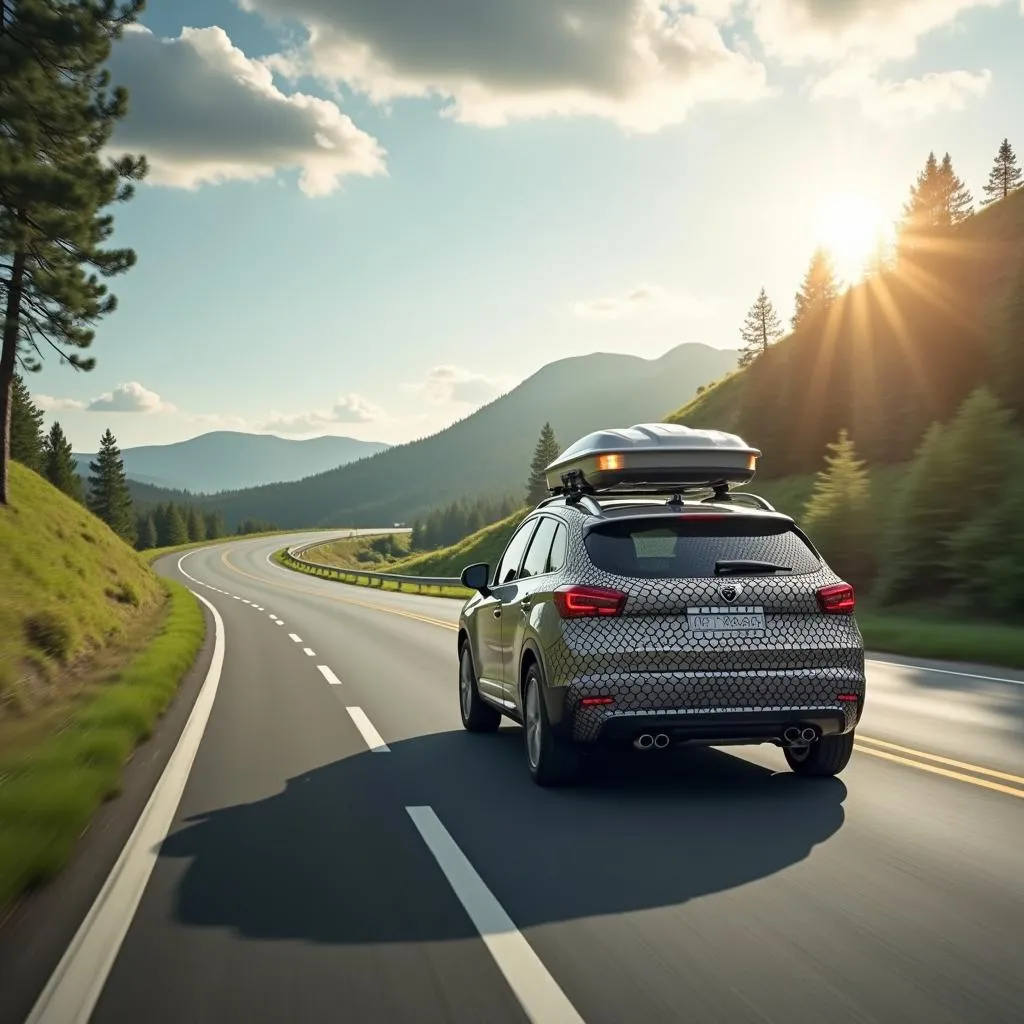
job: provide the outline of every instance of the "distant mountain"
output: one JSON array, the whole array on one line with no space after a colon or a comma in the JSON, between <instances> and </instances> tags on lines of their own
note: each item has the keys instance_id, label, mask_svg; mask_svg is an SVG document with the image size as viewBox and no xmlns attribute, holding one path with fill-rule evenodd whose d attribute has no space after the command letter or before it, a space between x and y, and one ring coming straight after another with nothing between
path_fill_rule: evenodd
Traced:
<instances>
[{"instance_id":1,"label":"distant mountain","mask_svg":"<svg viewBox=\"0 0 1024 1024\"><path fill-rule=\"evenodd\" d=\"M312 526L373 526L399 521L409 522L431 508L459 498L525 492L530 460L543 423L550 420L562 448L583 435L601 427L658 421L685 396L735 367L736 351L685 343L653 361L629 355L600 353L565 359L549 364L509 392L437 434L296 482L256 488L203 500L203 504L223 510L229 529L248 516L273 522L284 528Z\"/></svg>"},{"instance_id":2,"label":"distant mountain","mask_svg":"<svg viewBox=\"0 0 1024 1024\"><path fill-rule=\"evenodd\" d=\"M172 444L143 446L122 450L127 477L144 484L172 490L210 494L282 482L296 481L386 450L390 446L377 442L368 442L346 437L326 436L303 440L228 431L217 431ZM87 476L89 461L96 457L92 454L76 454L79 472Z\"/></svg>"}]
</instances>

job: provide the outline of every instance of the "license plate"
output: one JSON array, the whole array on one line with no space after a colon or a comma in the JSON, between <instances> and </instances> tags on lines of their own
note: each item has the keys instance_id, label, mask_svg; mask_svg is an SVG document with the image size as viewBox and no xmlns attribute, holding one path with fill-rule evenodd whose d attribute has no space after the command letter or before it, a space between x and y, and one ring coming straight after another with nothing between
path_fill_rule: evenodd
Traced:
<instances>
[{"instance_id":1,"label":"license plate","mask_svg":"<svg viewBox=\"0 0 1024 1024\"><path fill-rule=\"evenodd\" d=\"M765 629L764 610L746 612L730 611L705 613L701 612L687 612L688 627L690 631L723 635L739 635L760 632Z\"/></svg>"}]
</instances>

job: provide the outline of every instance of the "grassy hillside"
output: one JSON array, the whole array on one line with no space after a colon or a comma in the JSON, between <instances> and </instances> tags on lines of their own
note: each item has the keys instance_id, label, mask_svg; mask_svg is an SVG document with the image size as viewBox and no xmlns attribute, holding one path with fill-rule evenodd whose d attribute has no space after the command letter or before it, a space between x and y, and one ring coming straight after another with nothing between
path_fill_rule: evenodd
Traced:
<instances>
[{"instance_id":1,"label":"grassy hillside","mask_svg":"<svg viewBox=\"0 0 1024 1024\"><path fill-rule=\"evenodd\" d=\"M898 463L908 460L929 423L949 420L962 400L990 374L992 351L1000 333L999 316L1024 254L1024 194L1023 190L987 208L935 241L934 249L905 260L898 270L857 285L831 308L773 346L747 370L732 375L666 417L671 422L736 431L765 452L759 475L772 478L816 470L826 446L844 426L851 432L860 454L872 463Z\"/></svg>"},{"instance_id":2,"label":"grassy hillside","mask_svg":"<svg viewBox=\"0 0 1024 1024\"><path fill-rule=\"evenodd\" d=\"M302 481L220 495L205 504L223 510L229 531L246 516L271 521L286 529L322 525L380 526L413 521L432 508L459 499L524 491L531 458L542 424L549 419L562 447L595 428L658 420L677 398L719 377L735 363L735 352L718 350L702 345L681 345L657 360L603 353L561 360L548 365L507 394L439 433Z\"/></svg>"},{"instance_id":3,"label":"grassy hillside","mask_svg":"<svg viewBox=\"0 0 1024 1024\"><path fill-rule=\"evenodd\" d=\"M73 684L79 661L132 634L138 624L151 622L166 598L160 582L139 557L99 520L30 470L12 464L12 506L0 509L0 722L27 715L61 695L62 689Z\"/></svg>"}]
</instances>

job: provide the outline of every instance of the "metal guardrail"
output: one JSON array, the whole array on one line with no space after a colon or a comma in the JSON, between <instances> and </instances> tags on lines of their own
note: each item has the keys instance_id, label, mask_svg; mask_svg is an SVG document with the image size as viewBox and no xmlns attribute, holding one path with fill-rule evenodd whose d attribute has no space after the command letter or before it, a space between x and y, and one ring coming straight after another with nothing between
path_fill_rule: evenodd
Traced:
<instances>
[{"instance_id":1,"label":"metal guardrail","mask_svg":"<svg viewBox=\"0 0 1024 1024\"><path fill-rule=\"evenodd\" d=\"M310 561L302 557L305 551L329 542L319 540L314 542L294 546L286 550L286 557L304 569L327 573L344 578L352 578L365 581L371 585L378 583L382 586L387 582L425 587L445 588L449 587L465 589L459 577L432 577L375 572L367 570L353 569Z\"/></svg>"}]
</instances>

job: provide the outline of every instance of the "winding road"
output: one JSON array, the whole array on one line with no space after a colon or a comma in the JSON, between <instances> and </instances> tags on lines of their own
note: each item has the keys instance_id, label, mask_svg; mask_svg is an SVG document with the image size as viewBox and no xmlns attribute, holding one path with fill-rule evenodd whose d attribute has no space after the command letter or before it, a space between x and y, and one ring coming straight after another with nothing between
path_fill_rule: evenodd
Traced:
<instances>
[{"instance_id":1,"label":"winding road","mask_svg":"<svg viewBox=\"0 0 1024 1024\"><path fill-rule=\"evenodd\" d=\"M201 695L151 805L147 824L37 1004L31 1024L426 1022L586 1024L862 1022L1018 1023L1024 1006L1024 673L873 658L862 738L848 771L835 780L798 780L773 747L682 751L666 773L638 754L606 765L589 784L563 792L537 789L527 777L520 729L510 723L492 737L462 731L456 697L455 601L345 586L283 570L268 555L300 535L230 543L164 559L157 566L203 597L218 641Z\"/></svg>"}]
</instances>

